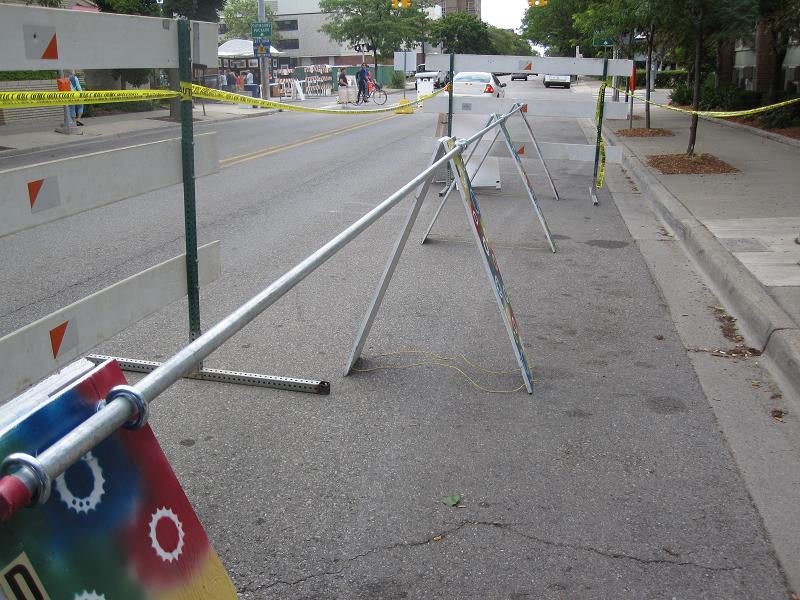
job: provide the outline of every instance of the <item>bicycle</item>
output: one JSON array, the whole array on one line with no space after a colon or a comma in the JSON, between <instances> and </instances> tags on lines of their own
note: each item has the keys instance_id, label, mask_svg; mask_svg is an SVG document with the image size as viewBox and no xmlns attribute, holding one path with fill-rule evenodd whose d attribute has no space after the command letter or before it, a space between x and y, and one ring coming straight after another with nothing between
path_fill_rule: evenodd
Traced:
<instances>
[{"instance_id":1,"label":"bicycle","mask_svg":"<svg viewBox=\"0 0 800 600\"><path fill-rule=\"evenodd\" d=\"M386 92L385 92L380 84L373 82L373 88L372 92L367 99L363 99L360 95L354 103L356 105L369 103L370 97L374 103L380 105L384 105L386 102L388 97Z\"/></svg>"},{"instance_id":2,"label":"bicycle","mask_svg":"<svg viewBox=\"0 0 800 600\"><path fill-rule=\"evenodd\" d=\"M387 93L383 89L381 85L376 82L372 84L373 86L372 98L375 103L379 105L384 105L387 100Z\"/></svg>"}]
</instances>

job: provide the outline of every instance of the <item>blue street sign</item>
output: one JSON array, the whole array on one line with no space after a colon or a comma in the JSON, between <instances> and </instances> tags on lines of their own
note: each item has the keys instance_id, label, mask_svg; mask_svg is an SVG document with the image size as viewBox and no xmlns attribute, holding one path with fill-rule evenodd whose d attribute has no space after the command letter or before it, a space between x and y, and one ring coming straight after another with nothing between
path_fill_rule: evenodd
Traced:
<instances>
[{"instance_id":1,"label":"blue street sign","mask_svg":"<svg viewBox=\"0 0 800 600\"><path fill-rule=\"evenodd\" d=\"M253 47L254 55L259 56L268 56L270 53L270 39L266 37L253 37Z\"/></svg>"}]
</instances>

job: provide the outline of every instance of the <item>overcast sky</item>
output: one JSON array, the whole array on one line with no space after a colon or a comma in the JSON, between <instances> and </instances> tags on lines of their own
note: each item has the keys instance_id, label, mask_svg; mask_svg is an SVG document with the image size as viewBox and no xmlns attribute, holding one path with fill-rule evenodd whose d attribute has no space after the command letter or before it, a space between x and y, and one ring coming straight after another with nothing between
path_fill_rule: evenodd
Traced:
<instances>
[{"instance_id":1,"label":"overcast sky","mask_svg":"<svg viewBox=\"0 0 800 600\"><path fill-rule=\"evenodd\" d=\"M518 29L528 5L527 0L483 0L481 8L481 16L484 21L498 27L509 29Z\"/></svg>"}]
</instances>

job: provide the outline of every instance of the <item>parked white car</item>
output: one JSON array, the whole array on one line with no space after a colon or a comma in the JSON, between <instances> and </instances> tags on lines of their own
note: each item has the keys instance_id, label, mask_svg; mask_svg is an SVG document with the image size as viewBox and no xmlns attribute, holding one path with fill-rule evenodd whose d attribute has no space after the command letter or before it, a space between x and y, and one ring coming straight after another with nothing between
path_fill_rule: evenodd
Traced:
<instances>
[{"instance_id":1,"label":"parked white car","mask_svg":"<svg viewBox=\"0 0 800 600\"><path fill-rule=\"evenodd\" d=\"M552 86L559 86L567 88L570 88L571 82L571 75L565 75L545 74L543 79L545 88L548 88Z\"/></svg>"},{"instance_id":2,"label":"parked white car","mask_svg":"<svg viewBox=\"0 0 800 600\"><path fill-rule=\"evenodd\" d=\"M506 84L500 82L498 78L493 74L488 72L460 72L454 76L453 85L453 92L455 96L483 96L500 98L505 96L505 90Z\"/></svg>"}]
</instances>

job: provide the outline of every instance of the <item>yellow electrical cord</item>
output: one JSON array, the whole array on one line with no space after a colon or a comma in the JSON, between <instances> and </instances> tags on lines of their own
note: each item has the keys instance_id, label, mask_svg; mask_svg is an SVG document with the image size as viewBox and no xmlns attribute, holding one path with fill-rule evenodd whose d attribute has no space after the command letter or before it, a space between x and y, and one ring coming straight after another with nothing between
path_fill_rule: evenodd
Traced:
<instances>
[{"instance_id":1,"label":"yellow electrical cord","mask_svg":"<svg viewBox=\"0 0 800 600\"><path fill-rule=\"evenodd\" d=\"M525 383L511 390L497 390L486 388L474 380L471 376L458 366L449 363L454 361L461 360L473 368L484 373L494 375L510 375L518 373L518 370L506 371L497 371L485 368L469 360L465 355L447 356L424 350L401 350L401 351L378 354L370 357L365 356L361 358L373 360L390 357L408 355L426 355L431 357L435 360L423 361L401 365L383 365L366 369L353 368L353 371L366 373L384 370L405 369L433 365L453 369L459 373L475 388L486 393L499 394L510 394L518 392L525 388Z\"/></svg>"}]
</instances>

